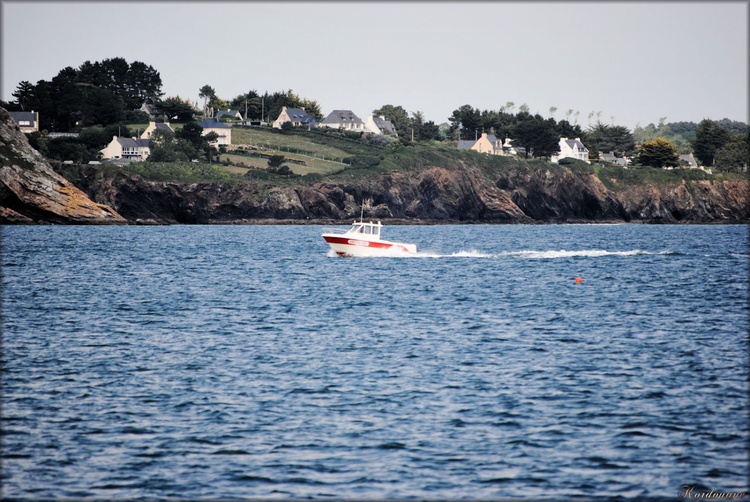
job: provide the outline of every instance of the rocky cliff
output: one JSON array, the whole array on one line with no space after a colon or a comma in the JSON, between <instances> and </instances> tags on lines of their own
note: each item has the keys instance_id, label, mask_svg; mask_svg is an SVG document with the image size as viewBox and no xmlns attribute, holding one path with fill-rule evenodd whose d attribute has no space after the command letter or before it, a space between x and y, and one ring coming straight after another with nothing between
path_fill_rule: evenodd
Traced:
<instances>
[{"instance_id":1,"label":"rocky cliff","mask_svg":"<svg viewBox=\"0 0 750 502\"><path fill-rule=\"evenodd\" d=\"M742 223L750 221L748 182L744 180L689 180L675 176L673 182L659 185L608 180L608 187L593 172L583 172L561 166L532 165L522 162L490 171L480 167L459 162L450 168L434 167L382 173L356 177L346 172L319 182L286 181L275 183L257 181L212 183L169 183L148 181L138 176L102 170L92 166L80 166L76 183L94 200L113 207L127 219L171 223L221 223L269 220L347 220L359 216L361 200L365 202L365 217L430 222L530 223L543 222L645 222Z\"/></svg>"},{"instance_id":2,"label":"rocky cliff","mask_svg":"<svg viewBox=\"0 0 750 502\"><path fill-rule=\"evenodd\" d=\"M5 109L0 108L0 223L56 223L73 224L86 223L107 224L128 223L125 219L108 206L93 202L86 194L67 180L53 171L49 163L35 150L31 148L24 134L18 128Z\"/></svg>"}]
</instances>

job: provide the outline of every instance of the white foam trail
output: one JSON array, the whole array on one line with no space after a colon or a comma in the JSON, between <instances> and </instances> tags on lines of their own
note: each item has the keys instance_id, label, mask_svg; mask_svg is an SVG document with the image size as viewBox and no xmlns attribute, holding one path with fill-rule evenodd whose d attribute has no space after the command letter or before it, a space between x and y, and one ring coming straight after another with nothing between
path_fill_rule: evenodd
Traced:
<instances>
[{"instance_id":1,"label":"white foam trail","mask_svg":"<svg viewBox=\"0 0 750 502\"><path fill-rule=\"evenodd\" d=\"M533 250L511 251L494 254L490 253L486 253L476 250L464 250L448 254L440 254L428 252L421 252L414 256L426 258L513 258L536 259L550 259L565 258L584 257L593 258L611 256L621 256L625 257L629 256L650 255L656 254L663 255L674 254L670 251L652 252L639 250L615 251L610 251L598 249L593 249L589 250L549 250L545 251Z\"/></svg>"}]
</instances>

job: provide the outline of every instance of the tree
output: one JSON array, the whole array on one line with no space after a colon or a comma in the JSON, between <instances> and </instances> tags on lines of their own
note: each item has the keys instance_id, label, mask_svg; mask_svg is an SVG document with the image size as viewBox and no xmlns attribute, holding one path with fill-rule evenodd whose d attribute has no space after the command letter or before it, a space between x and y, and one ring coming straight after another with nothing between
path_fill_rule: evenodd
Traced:
<instances>
[{"instance_id":1,"label":"tree","mask_svg":"<svg viewBox=\"0 0 750 502\"><path fill-rule=\"evenodd\" d=\"M513 129L513 134L514 144L525 148L525 157L531 155L534 157L547 157L555 154L559 152L559 139L557 127L554 119L544 119L538 114L533 116L526 112L519 112L516 117L516 124Z\"/></svg>"},{"instance_id":2,"label":"tree","mask_svg":"<svg viewBox=\"0 0 750 502\"><path fill-rule=\"evenodd\" d=\"M290 175L294 174L292 170L286 165L283 164L286 160L284 156L279 154L270 156L268 163L268 172L283 175Z\"/></svg>"},{"instance_id":3,"label":"tree","mask_svg":"<svg viewBox=\"0 0 750 502\"><path fill-rule=\"evenodd\" d=\"M566 120L562 120L557 123L558 133L560 137L573 138L583 138L584 134L580 126L576 124L572 125Z\"/></svg>"},{"instance_id":4,"label":"tree","mask_svg":"<svg viewBox=\"0 0 750 502\"><path fill-rule=\"evenodd\" d=\"M209 85L205 85L199 89L199 98L204 99L204 105L203 109L204 111L204 115L206 115L208 107L209 107L210 101L216 98L216 94L215 89Z\"/></svg>"},{"instance_id":5,"label":"tree","mask_svg":"<svg viewBox=\"0 0 750 502\"><path fill-rule=\"evenodd\" d=\"M585 134L585 140L588 147L604 153L613 152L618 156L631 155L635 148L635 144L632 133L626 127L609 125L598 121L588 128Z\"/></svg>"},{"instance_id":6,"label":"tree","mask_svg":"<svg viewBox=\"0 0 750 502\"><path fill-rule=\"evenodd\" d=\"M411 137L411 130L412 124L407 111L401 106L396 106L389 104L380 107L372 112L374 116L383 116L393 124L399 137L401 138L408 139Z\"/></svg>"},{"instance_id":7,"label":"tree","mask_svg":"<svg viewBox=\"0 0 750 502\"><path fill-rule=\"evenodd\" d=\"M663 138L658 138L641 144L636 151L636 163L640 165L659 168L668 167L675 167L679 165L679 157L676 148L673 143Z\"/></svg>"},{"instance_id":8,"label":"tree","mask_svg":"<svg viewBox=\"0 0 750 502\"><path fill-rule=\"evenodd\" d=\"M736 133L731 135L728 141L716 152L714 166L717 171L726 172L733 172L744 173L748 171L748 164L750 161L750 134L746 133Z\"/></svg>"},{"instance_id":9,"label":"tree","mask_svg":"<svg viewBox=\"0 0 750 502\"><path fill-rule=\"evenodd\" d=\"M729 132L717 123L709 119L705 119L699 123L695 133L695 139L692 144L695 156L704 166L714 166L716 152L726 144L730 137Z\"/></svg>"},{"instance_id":10,"label":"tree","mask_svg":"<svg viewBox=\"0 0 750 502\"><path fill-rule=\"evenodd\" d=\"M12 96L16 98L16 101L22 110L32 109L32 105L34 100L34 87L29 81L23 81L18 84L16 91L12 92Z\"/></svg>"},{"instance_id":11,"label":"tree","mask_svg":"<svg viewBox=\"0 0 750 502\"><path fill-rule=\"evenodd\" d=\"M482 119L480 111L467 104L462 106L454 111L449 119L451 126L450 131L453 136L458 131L459 139L473 139L481 132L482 126Z\"/></svg>"},{"instance_id":12,"label":"tree","mask_svg":"<svg viewBox=\"0 0 750 502\"><path fill-rule=\"evenodd\" d=\"M211 163L214 155L218 154L218 150L213 144L217 141L219 137L217 133L212 131L208 133L203 136L205 140L203 150L206 155L207 161Z\"/></svg>"},{"instance_id":13,"label":"tree","mask_svg":"<svg viewBox=\"0 0 750 502\"><path fill-rule=\"evenodd\" d=\"M169 97L160 102L158 106L170 120L175 118L179 121L192 121L194 109L189 101L183 99L178 96L174 97Z\"/></svg>"}]
</instances>

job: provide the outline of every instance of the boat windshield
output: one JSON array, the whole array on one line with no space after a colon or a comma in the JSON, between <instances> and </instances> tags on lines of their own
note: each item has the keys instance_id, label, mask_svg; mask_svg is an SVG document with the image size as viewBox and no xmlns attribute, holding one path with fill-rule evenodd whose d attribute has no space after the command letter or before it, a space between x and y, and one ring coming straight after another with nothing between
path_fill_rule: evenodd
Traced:
<instances>
[{"instance_id":1,"label":"boat windshield","mask_svg":"<svg viewBox=\"0 0 750 502\"><path fill-rule=\"evenodd\" d=\"M374 235L379 237L380 233L380 229L379 225L369 224L355 223L348 231L347 233L356 233L370 235Z\"/></svg>"}]
</instances>

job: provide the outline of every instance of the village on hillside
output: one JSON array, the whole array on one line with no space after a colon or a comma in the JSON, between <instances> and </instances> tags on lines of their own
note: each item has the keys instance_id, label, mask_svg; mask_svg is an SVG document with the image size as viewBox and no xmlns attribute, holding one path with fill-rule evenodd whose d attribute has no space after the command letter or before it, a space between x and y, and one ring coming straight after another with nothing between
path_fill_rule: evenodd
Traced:
<instances>
[{"instance_id":1,"label":"village on hillside","mask_svg":"<svg viewBox=\"0 0 750 502\"><path fill-rule=\"evenodd\" d=\"M247 120L238 109L208 110L207 117L198 123L204 136L214 133L216 138L211 141L212 146L230 148L232 144L232 127L236 125L281 128L288 127L311 129L321 127L377 135L398 136L395 125L384 116L369 115L364 121L351 110L345 109L333 110L319 122L302 108L289 108L284 106L276 119L271 123ZM125 163L133 161L144 161L150 156L150 139L152 132L159 129L175 133L169 121L159 122L155 119L150 121L148 127L136 137L114 136L109 144L101 150L101 162L116 163ZM488 155L513 156L525 154L523 147L514 147L512 138L499 139L493 132L483 132L473 140L459 140L456 148L461 151L472 151ZM550 157L550 162L557 163L562 159L574 159L590 164L589 151L579 137L573 138L559 137L559 153ZM10 112L10 114L22 131L28 133L39 131L39 112ZM613 152L600 152L599 160L626 168L631 161L627 156L618 156ZM710 171L697 164L693 154L683 154L678 157L682 167ZM144 104L141 109L152 118L159 113L152 105ZM49 133L50 137L74 137L77 133Z\"/></svg>"}]
</instances>

